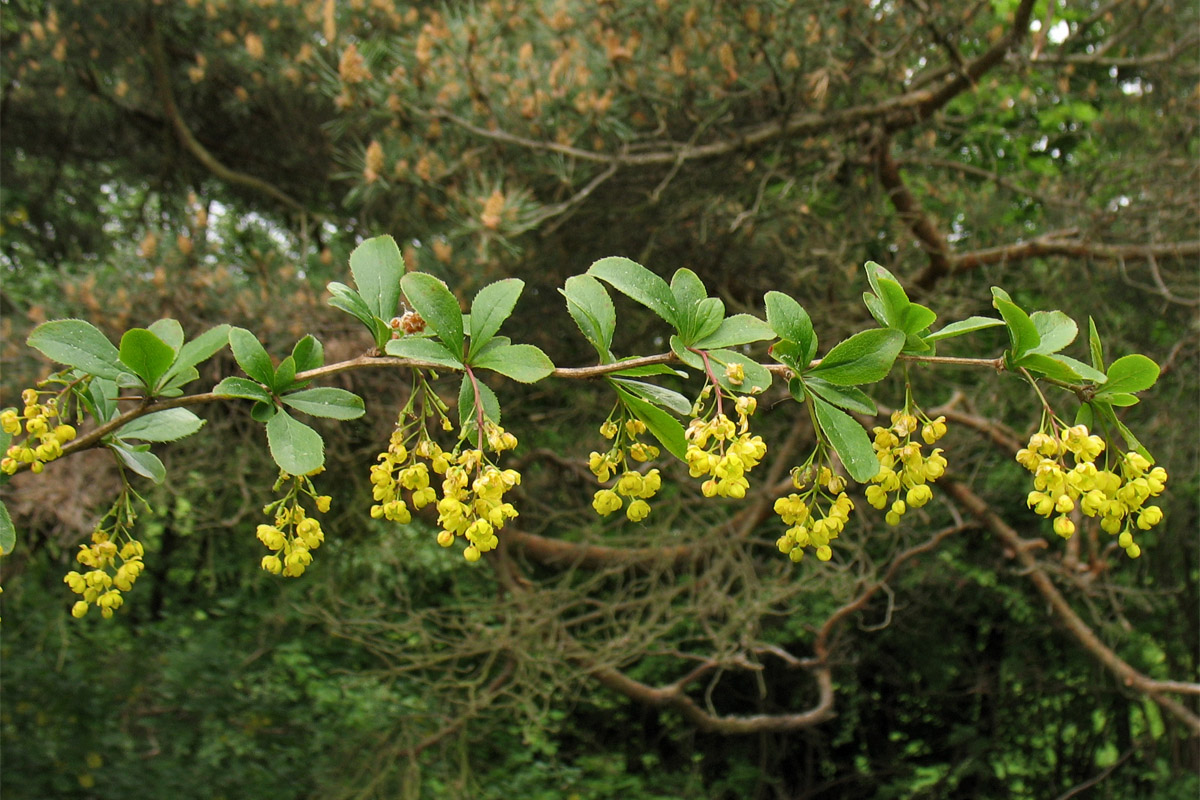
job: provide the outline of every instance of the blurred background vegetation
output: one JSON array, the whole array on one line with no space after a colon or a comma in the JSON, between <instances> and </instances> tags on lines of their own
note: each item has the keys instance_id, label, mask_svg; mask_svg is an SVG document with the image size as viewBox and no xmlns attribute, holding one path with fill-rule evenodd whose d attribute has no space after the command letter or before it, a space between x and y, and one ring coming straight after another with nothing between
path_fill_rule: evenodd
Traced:
<instances>
[{"instance_id":1,"label":"blurred background vegetation","mask_svg":"<svg viewBox=\"0 0 1200 800\"><path fill-rule=\"evenodd\" d=\"M366 235L394 234L410 267L440 275L462 299L498 277L520 276L528 287L506 332L573 366L590 359L555 289L600 256L626 255L661 273L691 267L733 310L760 313L763 292L781 289L804 302L825 345L870 324L861 302L863 261L880 261L947 321L990 311L989 285L1004 285L1021 305L1094 317L1110 354L1144 352L1164 366L1158 386L1124 418L1170 473L1163 523L1132 562L1093 529L1064 544L1023 505L1027 475L982 427L1025 438L1038 424L1034 397L1010 376L920 367L911 373L917 402L958 412L946 444L953 476L1024 537L1052 539L1035 563L1102 642L1149 678L1196 682L1200 632L1197 261L1197 6L1156 0L934 0L393 3L389 0L6 0L0 4L1 407L49 370L23 342L30 327L51 317L82 316L111 334L170 315L192 335L223 320L256 330L277 355L307 332L321 338L329 361L360 355L371 343L323 300L326 281L347 279L347 255ZM860 506L830 563L792 564L775 550L769 479L747 504L703 502L678 464L650 520L639 526L595 519L585 461L612 401L591 384L498 385L524 477L509 553L523 591L504 593L487 563L473 569L435 546L428 517L402 527L370 520L367 473L407 392L404 377L365 371L338 378L368 399L365 419L325 428L329 462L317 485L335 497L329 541L304 579L288 583L260 572L254 530L275 476L259 429L236 404L206 406L204 434L162 449L170 477L146 493L156 513L141 520L148 570L114 620L72 620L62 576L119 483L109 457L85 452L4 487L21 539L3 563L2 788L6 797L154 798L1194 798L1200 788L1196 729L1108 670L1062 626L1012 552L947 494L893 530ZM757 418L778 478L811 444L811 431L776 386ZM656 321L618 298L620 354L665 350ZM835 716L788 721L821 702L810 664L817 642L827 646ZM681 688L704 719L613 678L664 688L699 666L703 677ZM945 354L998 355L1002 336L991 330L946 346ZM236 369L227 353L204 366L202 391ZM875 392L886 407L904 401L899 379ZM957 531L915 557L900 556L949 526ZM731 734L722 719L766 719ZM1195 716L1196 694L1176 697ZM875 589L852 613L837 610Z\"/></svg>"}]
</instances>

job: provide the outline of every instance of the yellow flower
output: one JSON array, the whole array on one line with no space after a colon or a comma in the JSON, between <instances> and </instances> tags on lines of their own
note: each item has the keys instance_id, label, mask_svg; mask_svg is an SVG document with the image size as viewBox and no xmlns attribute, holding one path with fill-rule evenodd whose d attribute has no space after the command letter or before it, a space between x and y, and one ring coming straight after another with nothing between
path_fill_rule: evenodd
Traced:
<instances>
[{"instance_id":1,"label":"yellow flower","mask_svg":"<svg viewBox=\"0 0 1200 800\"><path fill-rule=\"evenodd\" d=\"M607 489L601 489L595 493L594 499L592 504L597 513L606 516L622 507L623 502L615 491Z\"/></svg>"}]
</instances>

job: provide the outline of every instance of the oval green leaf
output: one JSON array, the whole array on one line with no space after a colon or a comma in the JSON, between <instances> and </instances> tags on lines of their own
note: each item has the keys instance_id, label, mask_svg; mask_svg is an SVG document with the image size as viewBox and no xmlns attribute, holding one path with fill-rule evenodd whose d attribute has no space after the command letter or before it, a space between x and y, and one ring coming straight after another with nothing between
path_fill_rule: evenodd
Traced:
<instances>
[{"instance_id":1,"label":"oval green leaf","mask_svg":"<svg viewBox=\"0 0 1200 800\"><path fill-rule=\"evenodd\" d=\"M361 417L365 412L364 400L352 392L334 387L321 387L299 391L285 395L281 399L285 405L313 416L343 420L349 420Z\"/></svg>"},{"instance_id":2,"label":"oval green leaf","mask_svg":"<svg viewBox=\"0 0 1200 800\"><path fill-rule=\"evenodd\" d=\"M128 369L120 363L119 352L101 331L89 323L79 319L66 319L44 323L33 330L27 340L27 344L41 352L53 361L77 368L87 373L111 380L115 380Z\"/></svg>"},{"instance_id":3,"label":"oval green leaf","mask_svg":"<svg viewBox=\"0 0 1200 800\"><path fill-rule=\"evenodd\" d=\"M627 258L621 257L609 257L595 261L587 273L607 282L619 291L648 308L673 327L679 328L678 316L675 307L675 297L665 280L641 265Z\"/></svg>"},{"instance_id":4,"label":"oval green leaf","mask_svg":"<svg viewBox=\"0 0 1200 800\"><path fill-rule=\"evenodd\" d=\"M489 369L523 383L534 383L550 375L554 370L554 365L546 354L535 346L526 344L510 344L492 348L481 354L472 364L473 367Z\"/></svg>"},{"instance_id":5,"label":"oval green leaf","mask_svg":"<svg viewBox=\"0 0 1200 800\"><path fill-rule=\"evenodd\" d=\"M122 363L141 380L148 389L153 390L161 377L166 374L175 359L175 350L148 329L134 328L124 332L120 342L119 357Z\"/></svg>"},{"instance_id":6,"label":"oval green leaf","mask_svg":"<svg viewBox=\"0 0 1200 800\"><path fill-rule=\"evenodd\" d=\"M879 471L880 466L865 429L848 414L819 398L814 397L813 401L817 422L849 473L858 483L865 483L871 480Z\"/></svg>"},{"instance_id":7,"label":"oval green leaf","mask_svg":"<svg viewBox=\"0 0 1200 800\"><path fill-rule=\"evenodd\" d=\"M304 475L321 467L324 463L323 448L323 440L315 430L291 417L287 412L280 410L267 422L266 427L269 448L273 459L282 470L293 475Z\"/></svg>"},{"instance_id":8,"label":"oval green leaf","mask_svg":"<svg viewBox=\"0 0 1200 800\"><path fill-rule=\"evenodd\" d=\"M386 235L368 239L355 248L350 257L350 268L358 292L374 316L387 320L395 315L400 293L400 282L404 272L404 263L402 255L394 239Z\"/></svg>"},{"instance_id":9,"label":"oval green leaf","mask_svg":"<svg viewBox=\"0 0 1200 800\"><path fill-rule=\"evenodd\" d=\"M1151 359L1141 354L1130 354L1117 359L1110 365L1107 374L1107 381L1101 390L1101 394L1128 393L1142 391L1149 388L1155 384L1160 373L1159 365Z\"/></svg>"},{"instance_id":10,"label":"oval green leaf","mask_svg":"<svg viewBox=\"0 0 1200 800\"><path fill-rule=\"evenodd\" d=\"M496 333L504 322L511 314L523 290L524 282L518 279L512 278L492 283L482 288L476 295L471 305L469 358L475 355Z\"/></svg>"},{"instance_id":11,"label":"oval green leaf","mask_svg":"<svg viewBox=\"0 0 1200 800\"><path fill-rule=\"evenodd\" d=\"M443 344L432 339L421 337L402 337L404 338L390 340L385 347L385 352L392 356L411 359L454 369L463 369L462 361Z\"/></svg>"},{"instance_id":12,"label":"oval green leaf","mask_svg":"<svg viewBox=\"0 0 1200 800\"><path fill-rule=\"evenodd\" d=\"M877 382L889 374L896 358L905 342L905 336L901 331L889 328L863 331L835 345L810 374L836 385L851 386Z\"/></svg>"},{"instance_id":13,"label":"oval green leaf","mask_svg":"<svg viewBox=\"0 0 1200 800\"><path fill-rule=\"evenodd\" d=\"M231 349L238 364L247 375L257 381L269 387L274 387L275 370L270 357L255 335L246 329L238 327L232 327L229 332L229 340Z\"/></svg>"},{"instance_id":14,"label":"oval green leaf","mask_svg":"<svg viewBox=\"0 0 1200 800\"><path fill-rule=\"evenodd\" d=\"M149 414L133 420L120 428L116 435L123 440L133 439L149 442L166 442L179 440L195 433L203 427L205 421L187 409L175 408Z\"/></svg>"},{"instance_id":15,"label":"oval green leaf","mask_svg":"<svg viewBox=\"0 0 1200 800\"><path fill-rule=\"evenodd\" d=\"M463 352L464 337L462 312L457 300L441 280L424 273L412 272L404 275L401 284L404 294L411 306L423 317L430 327L453 353L458 354Z\"/></svg>"},{"instance_id":16,"label":"oval green leaf","mask_svg":"<svg viewBox=\"0 0 1200 800\"><path fill-rule=\"evenodd\" d=\"M253 400L270 404L272 397L271 393L256 382L236 376L230 376L222 380L213 390L213 394L218 396Z\"/></svg>"}]
</instances>

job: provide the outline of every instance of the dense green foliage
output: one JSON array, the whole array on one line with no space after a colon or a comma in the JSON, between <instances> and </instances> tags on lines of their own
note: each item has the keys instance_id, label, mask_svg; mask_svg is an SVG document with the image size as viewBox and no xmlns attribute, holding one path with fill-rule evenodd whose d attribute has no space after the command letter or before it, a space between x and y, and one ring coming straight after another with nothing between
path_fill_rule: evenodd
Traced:
<instances>
[{"instance_id":1,"label":"dense green foliage","mask_svg":"<svg viewBox=\"0 0 1200 800\"><path fill-rule=\"evenodd\" d=\"M329 381L367 399L362 419L308 421L325 439L326 472L313 480L334 499L320 558L298 582L263 574L254 530L277 474L260 427L237 402L203 405L204 435L156 447L167 479L138 485L154 511L138 519L148 570L113 619L72 619L63 575L120 485L108 452L81 452L2 487L22 539L4 562L0 790L15 797L1052 798L1195 797L1199 735L1140 686L1123 682L1067 627L1032 578L1044 575L1106 647L1150 680L1200 680L1200 450L1194 433L1199 370L1195 7L1153 0L1126 3L586 2L399 4L383 0L197 0L159 4L11 0L3 3L0 173L2 408L51 368L24 341L36 324L61 316L89 319L117 343L126 330L175 317L191 336L224 322L254 332L277 362L307 333L322 340L327 364L387 343L326 303L326 282L351 283L350 252L370 235L395 235L407 265L442 277L465 309L480 288L504 277L525 281L505 334L540 347L561 367L670 349L668 328L618 292L610 342L581 338L558 288L604 256L631 257L666 278L687 266L735 313L771 316L767 291L801 299L825 352L869 325L862 264L879 261L947 322L995 313L989 286L1005 285L1015 306L1093 317L1110 356L1145 352L1164 367L1143 403L1116 411L1171 475L1163 525L1146 535L1134 562L1093 527L1065 543L1023 504L1030 482L1005 442L1034 432L1041 409L1028 386L1008 374L915 365L908 373L918 403L955 412L945 446L953 478L1026 539L1047 539L1031 569L988 525L973 523L897 564L904 551L977 514L948 492L895 528L857 512L830 562L791 563L773 547L780 530L767 505L705 500L683 466L670 465L652 517L637 525L596 518L586 460L614 398L598 381L527 385L489 379L522 446L506 460L523 471L519 520L506 558L469 566L437 547L430 516L402 526L371 519L368 473L409 393L406 375L364 369ZM807 660L819 644L829 647L836 717L738 735L698 725L676 707L619 688L612 674L664 688L699 665L715 666L683 693L715 716L800 714L821 700ZM812 431L779 381L754 420L782 474L812 445ZM1012 344L998 331L942 342L939 354L997 356ZM226 349L201 365L197 392L238 371ZM902 405L906 386L898 374L870 388L882 408ZM878 592L825 632L826 620L881 580ZM434 386L452 404L460 381L447 377ZM1071 420L1077 404L1059 393L1054 410ZM1195 691L1167 695L1197 714ZM1065 352L1088 362L1086 335ZM697 381L668 384L691 396Z\"/></svg>"}]
</instances>

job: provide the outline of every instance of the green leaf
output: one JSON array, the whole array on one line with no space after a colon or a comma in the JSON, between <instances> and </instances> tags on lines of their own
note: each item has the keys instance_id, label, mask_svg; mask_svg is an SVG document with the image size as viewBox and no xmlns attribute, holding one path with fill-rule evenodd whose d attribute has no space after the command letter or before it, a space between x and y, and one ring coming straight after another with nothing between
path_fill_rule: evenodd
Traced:
<instances>
[{"instance_id":1,"label":"green leaf","mask_svg":"<svg viewBox=\"0 0 1200 800\"><path fill-rule=\"evenodd\" d=\"M343 389L331 387L323 387L298 391L281 397L282 402L289 407L314 416L342 420L357 419L365 414L364 400L352 392Z\"/></svg>"},{"instance_id":2,"label":"green leaf","mask_svg":"<svg viewBox=\"0 0 1200 800\"><path fill-rule=\"evenodd\" d=\"M889 280L899 286L899 282L895 275L875 261L867 261L864 266L870 287L875 294L882 297L880 280Z\"/></svg>"},{"instance_id":3,"label":"green leaf","mask_svg":"<svg viewBox=\"0 0 1200 800\"><path fill-rule=\"evenodd\" d=\"M84 395L85 401L93 415L100 424L107 422L115 417L118 412L116 401L118 394L118 387L114 381L101 378L95 378L90 382Z\"/></svg>"},{"instance_id":4,"label":"green leaf","mask_svg":"<svg viewBox=\"0 0 1200 800\"><path fill-rule=\"evenodd\" d=\"M67 319L43 323L33 330L27 340L28 345L38 350L52 360L81 370L86 373L114 381L127 370L121 363L118 351L101 331L89 323L78 319Z\"/></svg>"},{"instance_id":5,"label":"green leaf","mask_svg":"<svg viewBox=\"0 0 1200 800\"><path fill-rule=\"evenodd\" d=\"M923 335L928 334L928 327L920 333L906 335L904 345L900 354L917 355L933 355L935 351L935 346L926 342L923 338Z\"/></svg>"},{"instance_id":6,"label":"green leaf","mask_svg":"<svg viewBox=\"0 0 1200 800\"><path fill-rule=\"evenodd\" d=\"M591 275L578 275L567 279L562 293L567 300L568 310L586 339L595 347L603 364L612 359L609 351L616 324L615 309L611 299L601 283Z\"/></svg>"},{"instance_id":7,"label":"green leaf","mask_svg":"<svg viewBox=\"0 0 1200 800\"><path fill-rule=\"evenodd\" d=\"M401 285L409 304L421 315L450 351L461 357L464 342L463 315L456 298L441 281L431 275L415 272L404 274Z\"/></svg>"},{"instance_id":8,"label":"green leaf","mask_svg":"<svg viewBox=\"0 0 1200 800\"><path fill-rule=\"evenodd\" d=\"M810 317L803 307L794 299L782 292L770 291L764 297L768 323L779 338L797 343L801 349L795 356L797 361L803 363L807 368L807 363L811 361L817 350L817 340Z\"/></svg>"},{"instance_id":9,"label":"green leaf","mask_svg":"<svg viewBox=\"0 0 1200 800\"><path fill-rule=\"evenodd\" d=\"M254 421L261 423L266 423L279 412L278 406L272 401L267 402L259 401L254 403L251 409L251 416Z\"/></svg>"},{"instance_id":10,"label":"green leaf","mask_svg":"<svg viewBox=\"0 0 1200 800\"><path fill-rule=\"evenodd\" d=\"M696 337L696 312L698 304L707 298L707 291L701 279L690 269L680 268L673 276L670 285L679 332L685 341L693 341Z\"/></svg>"},{"instance_id":11,"label":"green leaf","mask_svg":"<svg viewBox=\"0 0 1200 800\"><path fill-rule=\"evenodd\" d=\"M499 426L501 419L501 409L498 399L493 391L484 383L477 378L473 381L471 375L465 373L461 384L458 404L459 410L461 435L465 437L472 437L476 430L477 418L475 384L479 386L479 398L482 404L485 419L490 420Z\"/></svg>"},{"instance_id":12,"label":"green leaf","mask_svg":"<svg viewBox=\"0 0 1200 800\"><path fill-rule=\"evenodd\" d=\"M661 364L653 364L628 368L610 374L615 377L628 377L632 378L659 375L671 375L677 377L687 377L687 373Z\"/></svg>"},{"instance_id":13,"label":"green leaf","mask_svg":"<svg viewBox=\"0 0 1200 800\"><path fill-rule=\"evenodd\" d=\"M407 336L399 339L390 340L385 347L385 352L389 355L421 361L459 370L463 368L462 360L453 353L442 343L425 337L417 337Z\"/></svg>"},{"instance_id":14,"label":"green leaf","mask_svg":"<svg viewBox=\"0 0 1200 800\"><path fill-rule=\"evenodd\" d=\"M887 313L883 303L876 295L864 291L862 298L865 304L872 316L880 326L887 327L888 323Z\"/></svg>"},{"instance_id":15,"label":"green leaf","mask_svg":"<svg viewBox=\"0 0 1200 800\"><path fill-rule=\"evenodd\" d=\"M291 417L286 411L279 410L266 424L266 429L269 447L273 459L280 468L291 475L304 475L321 467L324 463L323 440L315 430Z\"/></svg>"},{"instance_id":16,"label":"green leaf","mask_svg":"<svg viewBox=\"0 0 1200 800\"><path fill-rule=\"evenodd\" d=\"M135 473L149 479L156 484L161 484L166 476L166 470L160 459L149 451L149 445L130 446L115 438L108 446L118 457L125 466Z\"/></svg>"},{"instance_id":17,"label":"green leaf","mask_svg":"<svg viewBox=\"0 0 1200 800\"><path fill-rule=\"evenodd\" d=\"M910 303L906 310L901 326L901 330L910 335L918 334L930 327L937 318L937 314L926 306L914 303Z\"/></svg>"},{"instance_id":18,"label":"green leaf","mask_svg":"<svg viewBox=\"0 0 1200 800\"><path fill-rule=\"evenodd\" d=\"M1115 428L1125 441L1128 448L1137 451L1154 464L1154 460L1149 452L1123 422L1117 418L1112 406L1106 399L1099 396L1092 401L1093 408L1111 428Z\"/></svg>"},{"instance_id":19,"label":"green leaf","mask_svg":"<svg viewBox=\"0 0 1200 800\"><path fill-rule=\"evenodd\" d=\"M689 415L693 404L681 393L650 383L613 377L612 381L629 392L648 402L670 409L681 415Z\"/></svg>"},{"instance_id":20,"label":"green leaf","mask_svg":"<svg viewBox=\"0 0 1200 800\"><path fill-rule=\"evenodd\" d=\"M123 440L133 439L149 442L167 442L179 440L195 433L203 427L205 421L187 409L175 408L152 413L135 419L120 428L116 435Z\"/></svg>"},{"instance_id":21,"label":"green leaf","mask_svg":"<svg viewBox=\"0 0 1200 800\"><path fill-rule=\"evenodd\" d=\"M801 379L793 379L793 381L799 381L816 396L842 409L869 415L877 415L877 408L873 400L865 393L853 386L837 386L814 376L809 375ZM793 391L793 397L798 400L803 400Z\"/></svg>"},{"instance_id":22,"label":"green leaf","mask_svg":"<svg viewBox=\"0 0 1200 800\"><path fill-rule=\"evenodd\" d=\"M1128 393L1102 393L1103 400L1116 407L1129 407L1137 404L1141 401L1136 395Z\"/></svg>"},{"instance_id":23,"label":"green leaf","mask_svg":"<svg viewBox=\"0 0 1200 800\"><path fill-rule=\"evenodd\" d=\"M360 295L373 316L387 321L395 315L400 293L400 283L405 269L403 259L395 240L390 236L379 236L367 240L354 249L350 257L350 267L353 278Z\"/></svg>"},{"instance_id":24,"label":"green leaf","mask_svg":"<svg viewBox=\"0 0 1200 800\"><path fill-rule=\"evenodd\" d=\"M339 282L331 282L326 286L331 295L328 304L353 316L365 325L374 333L375 323L375 316L361 295L354 289Z\"/></svg>"},{"instance_id":25,"label":"green leaf","mask_svg":"<svg viewBox=\"0 0 1200 800\"><path fill-rule=\"evenodd\" d=\"M508 346L512 344L511 339L506 336L498 335L493 337L476 353L477 357L482 357L487 353L502 347Z\"/></svg>"},{"instance_id":26,"label":"green leaf","mask_svg":"<svg viewBox=\"0 0 1200 800\"><path fill-rule=\"evenodd\" d=\"M806 352L800 344L785 339L775 342L769 349L769 354L778 362L788 367L796 374L807 370L812 358L804 358Z\"/></svg>"},{"instance_id":27,"label":"green leaf","mask_svg":"<svg viewBox=\"0 0 1200 800\"><path fill-rule=\"evenodd\" d=\"M16 543L16 533L14 525L5 504L0 500L0 555L7 555L13 551Z\"/></svg>"},{"instance_id":28,"label":"green leaf","mask_svg":"<svg viewBox=\"0 0 1200 800\"><path fill-rule=\"evenodd\" d=\"M148 330L170 347L174 353L178 353L183 345L184 333L182 326L177 320L169 318L163 318L148 326Z\"/></svg>"},{"instance_id":29,"label":"green leaf","mask_svg":"<svg viewBox=\"0 0 1200 800\"><path fill-rule=\"evenodd\" d=\"M973 316L966 319L947 325L938 331L923 337L925 342L932 343L945 339L959 336L979 330L1005 325L1005 321L987 317Z\"/></svg>"},{"instance_id":30,"label":"green leaf","mask_svg":"<svg viewBox=\"0 0 1200 800\"><path fill-rule=\"evenodd\" d=\"M174 363L160 382L163 389L176 388L199 377L194 367L212 356L227 344L230 325L223 323L208 330L180 347Z\"/></svg>"},{"instance_id":31,"label":"green leaf","mask_svg":"<svg viewBox=\"0 0 1200 800\"><path fill-rule=\"evenodd\" d=\"M299 339L292 351L292 355L297 373L319 368L324 364L323 346L319 340L310 334Z\"/></svg>"},{"instance_id":32,"label":"green leaf","mask_svg":"<svg viewBox=\"0 0 1200 800\"><path fill-rule=\"evenodd\" d=\"M870 440L864 428L848 414L842 411L818 397L814 397L813 402L818 424L851 476L860 483L866 483L878 474L880 467Z\"/></svg>"},{"instance_id":33,"label":"green leaf","mask_svg":"<svg viewBox=\"0 0 1200 800\"><path fill-rule=\"evenodd\" d=\"M1160 368L1152 359L1140 354L1130 354L1114 360L1107 373L1107 381L1097 394L1133 393L1146 390L1155 384L1160 373Z\"/></svg>"},{"instance_id":34,"label":"green leaf","mask_svg":"<svg viewBox=\"0 0 1200 800\"><path fill-rule=\"evenodd\" d=\"M899 283L893 279L876 279L875 286L877 295L882 303L884 316L887 321L887 326L904 330L904 324L910 304L908 297Z\"/></svg>"},{"instance_id":35,"label":"green leaf","mask_svg":"<svg viewBox=\"0 0 1200 800\"><path fill-rule=\"evenodd\" d=\"M297 387L295 387L295 376L297 371L294 358L289 355L283 359L275 370L271 385L274 392L281 393Z\"/></svg>"},{"instance_id":36,"label":"green leaf","mask_svg":"<svg viewBox=\"0 0 1200 800\"><path fill-rule=\"evenodd\" d=\"M905 342L905 334L895 329L873 329L856 334L834 346L817 367L809 373L835 385L850 386L877 382L888 375L896 358Z\"/></svg>"},{"instance_id":37,"label":"green leaf","mask_svg":"<svg viewBox=\"0 0 1200 800\"><path fill-rule=\"evenodd\" d=\"M1029 317L1038 331L1040 343L1028 352L1050 355L1058 352L1075 340L1078 332L1078 326L1071 318L1061 311L1039 311L1034 313Z\"/></svg>"},{"instance_id":38,"label":"green leaf","mask_svg":"<svg viewBox=\"0 0 1200 800\"><path fill-rule=\"evenodd\" d=\"M1040 335L1036 326L1029 315L1009 300L1006 294L997 287L993 287L993 304L1004 319L1010 340L1011 363L1015 363L1028 353L1033 352L1040 344Z\"/></svg>"},{"instance_id":39,"label":"green leaf","mask_svg":"<svg viewBox=\"0 0 1200 800\"><path fill-rule=\"evenodd\" d=\"M255 335L246 329L238 327L232 327L229 332L229 340L232 352L238 364L247 375L257 381L269 387L274 387L275 369L270 357Z\"/></svg>"},{"instance_id":40,"label":"green leaf","mask_svg":"<svg viewBox=\"0 0 1200 800\"><path fill-rule=\"evenodd\" d=\"M1059 353L1051 357L1065 364L1077 373L1082 379L1096 383L1101 384L1106 381L1106 377L1104 373L1096 370L1087 364L1069 356Z\"/></svg>"},{"instance_id":41,"label":"green leaf","mask_svg":"<svg viewBox=\"0 0 1200 800\"><path fill-rule=\"evenodd\" d=\"M725 306L723 301L718 298L710 297L701 300L697 305L694 312L695 317L694 336L697 341L707 338L720 328L725 319Z\"/></svg>"},{"instance_id":42,"label":"green leaf","mask_svg":"<svg viewBox=\"0 0 1200 800\"><path fill-rule=\"evenodd\" d=\"M619 291L648 308L673 327L680 328L675 307L675 299L671 289L664 280L646 268L627 258L621 257L609 257L595 261L587 273L607 282Z\"/></svg>"},{"instance_id":43,"label":"green leaf","mask_svg":"<svg viewBox=\"0 0 1200 800\"><path fill-rule=\"evenodd\" d=\"M644 423L649 431L662 445L665 449L681 461L685 459L687 446L683 426L675 419L664 411L617 386L615 390L630 412Z\"/></svg>"},{"instance_id":44,"label":"green leaf","mask_svg":"<svg viewBox=\"0 0 1200 800\"><path fill-rule=\"evenodd\" d=\"M1037 353L1032 353L1025 356L1015 363L1014 366L1026 369L1033 373L1067 383L1074 383L1081 382L1084 378L1073 367L1069 365L1059 356L1049 356Z\"/></svg>"},{"instance_id":45,"label":"green leaf","mask_svg":"<svg viewBox=\"0 0 1200 800\"><path fill-rule=\"evenodd\" d=\"M518 344L516 345L503 345L481 354L471 366L478 368L489 369L523 383L534 383L550 375L554 370L554 365L542 350L532 345Z\"/></svg>"},{"instance_id":46,"label":"green leaf","mask_svg":"<svg viewBox=\"0 0 1200 800\"><path fill-rule=\"evenodd\" d=\"M484 287L477 293L471 305L470 322L470 338L468 360L474 356L496 333L504 322L511 314L523 290L524 284L522 280L513 278L495 282Z\"/></svg>"},{"instance_id":47,"label":"green leaf","mask_svg":"<svg viewBox=\"0 0 1200 800\"><path fill-rule=\"evenodd\" d=\"M712 349L730 347L773 338L774 332L768 324L750 314L738 314L724 319L716 330L692 345L699 349Z\"/></svg>"},{"instance_id":48,"label":"green leaf","mask_svg":"<svg viewBox=\"0 0 1200 800\"><path fill-rule=\"evenodd\" d=\"M1106 371L1102 344L1093 318L1089 316L1089 349L1092 366L1096 369L1102 372Z\"/></svg>"},{"instance_id":49,"label":"green leaf","mask_svg":"<svg viewBox=\"0 0 1200 800\"><path fill-rule=\"evenodd\" d=\"M1090 430L1094 429L1094 413L1092 403L1083 403L1077 410L1074 422L1074 425L1084 425Z\"/></svg>"},{"instance_id":50,"label":"green leaf","mask_svg":"<svg viewBox=\"0 0 1200 800\"><path fill-rule=\"evenodd\" d=\"M131 372L140 378L142 382L148 389L153 390L159 379L168 371L176 357L175 351L148 329L134 328L125 332L121 339L119 353L120 360Z\"/></svg>"},{"instance_id":51,"label":"green leaf","mask_svg":"<svg viewBox=\"0 0 1200 800\"><path fill-rule=\"evenodd\" d=\"M253 400L268 403L272 403L272 394L258 383L241 377L231 376L224 379L214 387L213 393L218 396Z\"/></svg>"}]
</instances>

